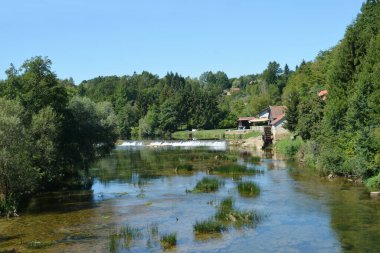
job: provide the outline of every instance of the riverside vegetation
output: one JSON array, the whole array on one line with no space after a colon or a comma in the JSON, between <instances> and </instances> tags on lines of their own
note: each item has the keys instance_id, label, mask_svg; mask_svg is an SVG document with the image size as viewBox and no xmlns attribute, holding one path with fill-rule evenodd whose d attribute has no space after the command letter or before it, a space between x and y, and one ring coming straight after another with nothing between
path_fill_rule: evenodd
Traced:
<instances>
[{"instance_id":1,"label":"riverside vegetation","mask_svg":"<svg viewBox=\"0 0 380 253\"><path fill-rule=\"evenodd\" d=\"M0 83L0 215L16 215L16 209L22 206L30 196L38 192L66 188L89 188L92 184L86 176L86 167L97 157L107 153L113 148L117 137L115 116L112 105L107 102L96 103L87 98L76 96L66 84L58 79L51 69L51 61L46 58L36 57L26 61L18 70L13 65L6 71L8 79Z\"/></svg>"},{"instance_id":2,"label":"riverside vegetation","mask_svg":"<svg viewBox=\"0 0 380 253\"><path fill-rule=\"evenodd\" d=\"M286 64L283 69L276 61L269 62L268 66L261 74L247 75L231 79L223 72L205 72L198 78L183 77L176 73L169 73L161 78L149 72L135 73L131 76L117 76L99 77L81 82L77 87L71 79L59 80L51 68L52 63L48 58L36 57L26 60L19 69L12 65L6 72L8 78L0 81L0 214L11 215L25 204L27 199L38 192L66 188L88 188L92 181L86 177L86 168L95 158L108 153L112 149L117 138L169 137L175 131L197 129L226 129L234 127L238 116L251 116L269 105L285 104L287 108L287 128L300 138L303 144L298 148L289 150L290 154L298 153L298 157L310 166L315 166L323 175L332 174L368 179L367 184L371 189L380 189L380 70L380 4L378 0L367 0L353 23L348 26L344 38L335 46L328 50L320 52L314 61L302 61L293 72ZM323 100L316 95L324 88L328 91L327 99ZM232 87L241 90L231 95L223 95Z\"/></svg>"},{"instance_id":3,"label":"riverside vegetation","mask_svg":"<svg viewBox=\"0 0 380 253\"><path fill-rule=\"evenodd\" d=\"M298 69L289 77L282 99L287 106L287 128L299 136L296 142L285 144L288 154L293 156L297 153L299 158L309 166L314 166L322 175L334 174L340 176L369 179L366 184L373 189L379 189L380 183L380 83L379 69L380 65L380 2L376 0L368 0L363 5L360 13L354 22L347 27L344 38L335 46L329 50L320 52L314 61L302 63ZM323 100L316 95L319 91L324 89L328 91L327 99Z\"/></svg>"}]
</instances>

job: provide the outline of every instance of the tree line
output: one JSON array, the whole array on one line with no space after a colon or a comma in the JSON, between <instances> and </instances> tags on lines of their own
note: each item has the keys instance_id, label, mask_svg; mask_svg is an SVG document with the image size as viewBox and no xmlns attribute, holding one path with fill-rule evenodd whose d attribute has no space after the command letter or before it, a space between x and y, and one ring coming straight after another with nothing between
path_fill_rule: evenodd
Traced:
<instances>
[{"instance_id":1,"label":"tree line","mask_svg":"<svg viewBox=\"0 0 380 253\"><path fill-rule=\"evenodd\" d=\"M352 24L347 27L344 37L337 45L329 50L320 52L314 61L304 63L290 76L284 91L283 100L287 107L287 128L299 135L306 143L301 151L301 156L308 164L316 167L324 174L330 174L349 177L368 179L367 184L370 188L380 189L380 48L380 4L378 0L367 0L363 5L360 13ZM327 90L328 94L325 101L316 95L322 90Z\"/></svg>"},{"instance_id":2,"label":"tree line","mask_svg":"<svg viewBox=\"0 0 380 253\"><path fill-rule=\"evenodd\" d=\"M237 117L255 115L258 111L271 104L281 104L281 97L283 89L290 74L288 65L283 71L278 63L274 61L269 63L267 68L262 74L242 76L238 78L229 78L223 71L213 72L209 71L202 74L197 78L183 77L177 73L167 73L164 77L160 78L156 75L145 71L140 74L135 73L131 76L115 76L99 77L79 83L79 95L88 97L97 102L106 101L112 104L116 113L120 138L124 139L137 138L145 138L158 136L167 138L173 132L177 130L232 128L236 127ZM234 93L230 96L225 95L231 88L239 88L238 92Z\"/></svg>"}]
</instances>

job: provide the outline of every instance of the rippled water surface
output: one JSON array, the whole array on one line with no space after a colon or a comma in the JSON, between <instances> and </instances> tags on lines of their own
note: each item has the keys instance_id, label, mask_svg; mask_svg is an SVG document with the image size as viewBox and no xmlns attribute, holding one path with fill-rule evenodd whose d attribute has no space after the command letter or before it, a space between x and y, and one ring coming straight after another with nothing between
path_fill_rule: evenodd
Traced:
<instances>
[{"instance_id":1,"label":"rippled water surface","mask_svg":"<svg viewBox=\"0 0 380 253\"><path fill-rule=\"evenodd\" d=\"M275 158L268 158L262 154L260 162L251 163L254 153L238 151L224 151L206 146L201 148L185 147L181 144L174 147L161 146L127 145L120 147L109 156L92 165L91 172L93 180L92 190L86 191L49 193L32 200L28 209L18 218L8 220L0 219L0 252L110 252L157 252L162 251L159 239L163 235L169 233L177 233L177 246L168 252L380 252L380 200L371 199L363 187L339 180L331 182L320 178L312 172ZM263 215L263 220L255 227L230 228L220 234L202 236L194 234L193 226L197 221L207 219L215 214L218 203L224 198L232 195L238 209L253 210ZM254 175L230 176L212 174L214 167L238 163L252 169L259 169L265 172ZM224 185L216 193L188 193L203 176L216 177L224 181ZM260 196L253 198L241 197L235 187L240 180L257 182L261 189ZM137 230L139 235L129 242L112 240L112 235L119 232L119 228L127 225ZM183 165L192 165L193 171L178 170ZM156 234L151 233L153 227L158 230Z\"/></svg>"}]
</instances>

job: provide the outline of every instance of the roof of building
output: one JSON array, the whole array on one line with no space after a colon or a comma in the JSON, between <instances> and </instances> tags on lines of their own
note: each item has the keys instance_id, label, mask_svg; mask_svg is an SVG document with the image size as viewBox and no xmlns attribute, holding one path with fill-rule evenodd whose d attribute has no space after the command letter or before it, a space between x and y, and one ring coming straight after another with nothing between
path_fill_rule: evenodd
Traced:
<instances>
[{"instance_id":1,"label":"roof of building","mask_svg":"<svg viewBox=\"0 0 380 253\"><path fill-rule=\"evenodd\" d=\"M238 121L248 121L256 119L255 117L240 117L239 116Z\"/></svg>"},{"instance_id":2,"label":"roof of building","mask_svg":"<svg viewBox=\"0 0 380 253\"><path fill-rule=\"evenodd\" d=\"M267 118L262 118L256 119L257 118L254 119L249 121L249 123L253 123L266 122L270 120Z\"/></svg>"},{"instance_id":3,"label":"roof of building","mask_svg":"<svg viewBox=\"0 0 380 253\"><path fill-rule=\"evenodd\" d=\"M268 106L270 107L270 111L271 117L272 118L275 120L280 117L285 115L285 111L286 107L284 106Z\"/></svg>"},{"instance_id":4,"label":"roof of building","mask_svg":"<svg viewBox=\"0 0 380 253\"><path fill-rule=\"evenodd\" d=\"M283 114L278 117L273 121L271 123L272 126L276 126L277 124L278 123L282 121L285 117L285 114Z\"/></svg>"}]
</instances>

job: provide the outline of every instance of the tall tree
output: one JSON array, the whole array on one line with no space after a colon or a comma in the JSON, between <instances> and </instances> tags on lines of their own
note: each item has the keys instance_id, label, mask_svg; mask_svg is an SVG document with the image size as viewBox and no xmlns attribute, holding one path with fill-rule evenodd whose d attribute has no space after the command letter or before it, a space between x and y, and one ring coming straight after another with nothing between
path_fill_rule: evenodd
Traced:
<instances>
[{"instance_id":1,"label":"tall tree","mask_svg":"<svg viewBox=\"0 0 380 253\"><path fill-rule=\"evenodd\" d=\"M68 100L68 96L65 87L59 83L55 73L51 71L51 60L37 56L25 61L19 70L16 70L13 65L6 71L7 75L7 81L5 94L7 98L13 99L17 99L24 107L30 118L33 113L36 113L43 108L47 106L52 107L55 112L62 114L66 107Z\"/></svg>"},{"instance_id":2,"label":"tall tree","mask_svg":"<svg viewBox=\"0 0 380 253\"><path fill-rule=\"evenodd\" d=\"M31 156L32 146L28 139L27 131L22 121L24 111L22 106L18 102L7 100L0 98L0 192L4 198L0 200L0 212L13 212L16 207L14 204L26 195L28 195L36 188L38 176L38 170L32 166ZM5 205L1 205L1 201L4 201ZM1 210L2 206L7 210Z\"/></svg>"},{"instance_id":3,"label":"tall tree","mask_svg":"<svg viewBox=\"0 0 380 253\"><path fill-rule=\"evenodd\" d=\"M280 69L280 64L275 61L271 62L269 62L267 67L265 71L264 69L263 76L263 77L267 84L272 84L276 85L279 76L282 72L281 67Z\"/></svg>"}]
</instances>

